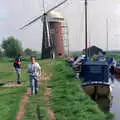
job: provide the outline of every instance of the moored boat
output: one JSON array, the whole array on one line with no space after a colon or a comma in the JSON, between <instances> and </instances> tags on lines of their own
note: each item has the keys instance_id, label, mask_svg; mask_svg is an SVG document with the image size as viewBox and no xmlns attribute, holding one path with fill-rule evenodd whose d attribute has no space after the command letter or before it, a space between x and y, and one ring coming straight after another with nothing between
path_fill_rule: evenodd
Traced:
<instances>
[{"instance_id":1,"label":"moored boat","mask_svg":"<svg viewBox=\"0 0 120 120\"><path fill-rule=\"evenodd\" d=\"M109 79L109 68L106 62L88 62L84 64L83 67L83 78L82 85L83 89L85 92L86 93L92 98L95 100L99 97L109 97L111 95L111 91Z\"/></svg>"}]
</instances>

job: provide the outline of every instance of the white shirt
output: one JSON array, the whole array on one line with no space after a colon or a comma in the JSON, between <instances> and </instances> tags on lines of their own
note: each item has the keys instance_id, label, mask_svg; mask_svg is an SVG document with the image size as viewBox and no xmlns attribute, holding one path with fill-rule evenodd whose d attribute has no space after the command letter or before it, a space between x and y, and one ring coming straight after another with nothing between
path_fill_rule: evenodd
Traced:
<instances>
[{"instance_id":1,"label":"white shirt","mask_svg":"<svg viewBox=\"0 0 120 120\"><path fill-rule=\"evenodd\" d=\"M40 65L36 62L34 64L30 63L28 66L28 71L30 75L34 75L38 76L39 74L39 72L41 69Z\"/></svg>"}]
</instances>

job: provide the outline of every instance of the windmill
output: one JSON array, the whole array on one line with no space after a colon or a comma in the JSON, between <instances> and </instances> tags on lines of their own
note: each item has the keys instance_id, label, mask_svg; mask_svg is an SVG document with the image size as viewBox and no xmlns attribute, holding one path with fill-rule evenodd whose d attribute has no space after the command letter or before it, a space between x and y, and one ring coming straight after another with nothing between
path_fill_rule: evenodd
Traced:
<instances>
[{"instance_id":1,"label":"windmill","mask_svg":"<svg viewBox=\"0 0 120 120\"><path fill-rule=\"evenodd\" d=\"M42 19L43 23L43 32L42 47L42 52L41 57L42 59L47 58L54 58L55 56L55 46L54 42L50 37L50 32L49 28L50 26L48 22L48 14L63 4L69 0L65 0L52 8L47 11L45 11L44 2L44 0L43 1L43 3L44 13L38 17L31 21L27 24L21 27L20 29L24 29L24 28L29 26L30 25L34 23L40 19Z\"/></svg>"}]
</instances>

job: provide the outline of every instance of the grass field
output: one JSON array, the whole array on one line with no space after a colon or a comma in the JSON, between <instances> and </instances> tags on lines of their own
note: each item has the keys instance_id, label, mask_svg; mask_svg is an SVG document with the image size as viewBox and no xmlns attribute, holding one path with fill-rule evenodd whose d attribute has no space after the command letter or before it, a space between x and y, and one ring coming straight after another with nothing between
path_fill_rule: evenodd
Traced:
<instances>
[{"instance_id":1,"label":"grass field","mask_svg":"<svg viewBox=\"0 0 120 120\"><path fill-rule=\"evenodd\" d=\"M20 87L9 87L11 88L5 87L0 87L0 120L15 120L16 115L19 109L21 103L20 101L26 92L27 88L29 85L29 80L27 70L27 66L28 62L23 62L22 65L22 70L21 77L23 83L24 81L24 86ZM43 85L41 86L39 94L36 96L34 96L30 97L29 103L27 107L27 111L25 116L24 119L26 119L30 120L29 117L32 120L37 120L37 113L39 112L39 108L38 108L40 105L40 113L43 113L44 119L47 120L47 114L45 109L48 108L45 105L43 98L44 96L44 82L43 80ZM15 82L17 78L16 73L13 67L13 62L12 62L5 60L5 63L2 59L2 61L0 61L0 83ZM45 69L48 62L49 64L49 60L45 61L45 60L41 62L41 66L44 66Z\"/></svg>"},{"instance_id":2,"label":"grass field","mask_svg":"<svg viewBox=\"0 0 120 120\"><path fill-rule=\"evenodd\" d=\"M10 87L12 88L6 87L0 87L0 120L15 120L16 114L19 109L20 103L20 101L26 91L26 86L28 86L28 77L25 67L22 71L22 81L24 82L24 86L20 87ZM16 82L16 73L13 67L13 63L8 61L5 62L1 61L0 64L0 83L15 82ZM22 65L25 66L25 63Z\"/></svg>"},{"instance_id":3,"label":"grass field","mask_svg":"<svg viewBox=\"0 0 120 120\"><path fill-rule=\"evenodd\" d=\"M100 110L96 104L84 93L80 86L81 83L80 80L76 80L74 77L74 73L72 71L64 61L62 60L53 61L49 60L42 60L44 61L40 61L40 63L44 71L49 74L52 74L50 81L42 80L41 81L39 92L36 96L31 96L29 99L28 106L27 104L25 116L22 120L40 120L50 120L48 113L48 107L52 109L54 112L56 119L57 120L106 120L107 116L107 115L100 111ZM26 66L27 68L27 63L24 62L22 66L22 79L24 82L24 86L20 87L6 88L0 87L0 120L15 120L16 114L18 111L19 107L21 103L20 101L26 91L26 87L28 87L29 83L27 71ZM16 74L14 70L11 62L0 62L0 71L1 69L0 76L0 83L11 81L16 81ZM46 88L51 88L52 92L50 96L49 103L46 102L44 93Z\"/></svg>"},{"instance_id":4,"label":"grass field","mask_svg":"<svg viewBox=\"0 0 120 120\"><path fill-rule=\"evenodd\" d=\"M20 101L22 97L25 92L25 89L19 88L13 87L15 88L0 88L0 120L15 120L16 114L18 110L20 105Z\"/></svg>"}]
</instances>

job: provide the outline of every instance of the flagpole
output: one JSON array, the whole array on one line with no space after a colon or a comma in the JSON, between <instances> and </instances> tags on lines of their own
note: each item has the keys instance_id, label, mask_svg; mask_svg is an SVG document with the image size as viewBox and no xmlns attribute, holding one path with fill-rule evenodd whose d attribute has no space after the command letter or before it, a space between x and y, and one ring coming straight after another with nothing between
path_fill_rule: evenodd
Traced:
<instances>
[{"instance_id":1,"label":"flagpole","mask_svg":"<svg viewBox=\"0 0 120 120\"><path fill-rule=\"evenodd\" d=\"M88 42L87 38L88 39L87 33L88 35L87 29L88 31L87 24L87 7L88 3L87 0L85 0L85 53L87 56L87 52L88 44L87 46Z\"/></svg>"},{"instance_id":2,"label":"flagpole","mask_svg":"<svg viewBox=\"0 0 120 120\"><path fill-rule=\"evenodd\" d=\"M108 42L109 38L108 25L108 18L106 18L106 51L108 51Z\"/></svg>"}]
</instances>

